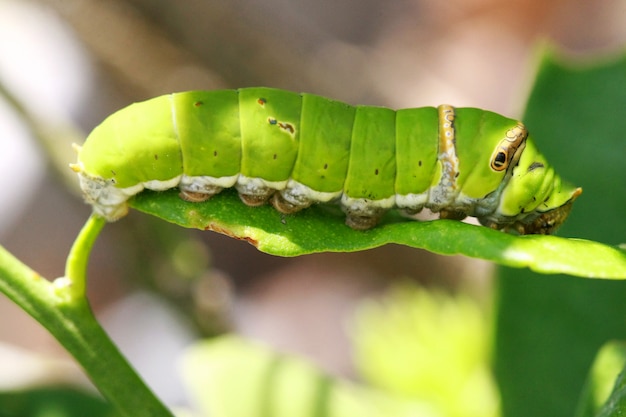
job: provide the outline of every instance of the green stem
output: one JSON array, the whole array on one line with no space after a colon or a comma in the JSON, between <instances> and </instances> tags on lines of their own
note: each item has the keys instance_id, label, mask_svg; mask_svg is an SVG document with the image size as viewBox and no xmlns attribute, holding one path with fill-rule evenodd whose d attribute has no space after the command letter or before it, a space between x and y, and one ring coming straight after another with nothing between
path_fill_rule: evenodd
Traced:
<instances>
[{"instance_id":1,"label":"green stem","mask_svg":"<svg viewBox=\"0 0 626 417\"><path fill-rule=\"evenodd\" d=\"M83 227L76 239L71 249L66 262L65 277L56 280L55 282L59 296L67 295L68 301L85 298L86 284L86 274L89 256L92 248L100 232L106 223L106 220L98 215L92 214Z\"/></svg>"},{"instance_id":2,"label":"green stem","mask_svg":"<svg viewBox=\"0 0 626 417\"><path fill-rule=\"evenodd\" d=\"M102 328L94 316L87 300L84 296L85 272L89 252L103 224L103 219L91 217L80 233L68 259L67 269L68 277L57 280L53 284L22 263L0 245L0 290L46 328L77 360L106 399L118 409L120 415L131 417L173 417L172 413L160 402L135 372ZM58 282L64 282L70 285L59 286Z\"/></svg>"}]
</instances>

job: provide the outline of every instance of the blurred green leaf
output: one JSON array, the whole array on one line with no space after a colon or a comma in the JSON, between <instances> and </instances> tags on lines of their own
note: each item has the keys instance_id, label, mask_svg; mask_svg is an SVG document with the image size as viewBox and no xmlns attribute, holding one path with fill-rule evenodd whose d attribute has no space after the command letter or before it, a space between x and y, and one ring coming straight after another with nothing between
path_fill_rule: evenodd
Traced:
<instances>
[{"instance_id":1,"label":"blurred green leaf","mask_svg":"<svg viewBox=\"0 0 626 417\"><path fill-rule=\"evenodd\" d=\"M603 404L607 403L603 408L601 415L606 416L616 416L623 415L626 411L626 366L626 342L619 342L613 341L604 345L598 354L589 373L581 401L577 410L576 417L593 417L597 415ZM618 378L620 370L623 374Z\"/></svg>"},{"instance_id":2,"label":"blurred green leaf","mask_svg":"<svg viewBox=\"0 0 626 417\"><path fill-rule=\"evenodd\" d=\"M380 392L345 381L327 376L305 360L276 353L264 346L232 335L227 335L195 344L183 357L183 375L192 399L206 416L217 417L291 417L298 416L331 417L404 417L445 417L433 412L426 404L398 399Z\"/></svg>"},{"instance_id":3,"label":"blurred green leaf","mask_svg":"<svg viewBox=\"0 0 626 417\"><path fill-rule=\"evenodd\" d=\"M134 208L184 227L215 231L250 242L263 252L281 256L294 256L318 252L348 252L364 250L390 243L401 244L445 255L459 254L488 260L512 267L528 267L541 273L563 273L587 277L626 279L626 251L586 240L534 235L515 236L490 229L450 220L422 221L407 220L396 213L389 213L378 227L365 231L355 231L344 224L344 217L337 207L317 205L294 215L284 215L268 206L252 208L242 204L234 190L227 190L204 203L188 203L179 198L175 189L159 193L144 191L130 202Z\"/></svg>"},{"instance_id":4,"label":"blurred green leaf","mask_svg":"<svg viewBox=\"0 0 626 417\"><path fill-rule=\"evenodd\" d=\"M528 271L502 268L499 281L496 367L503 403L503 414L507 417L565 417L573 414L589 368L599 348L610 339L626 339L626 283L597 280L575 280L566 276L541 277ZM553 52L544 50L524 120L546 157L564 177L584 188L586 194L577 201L572 214L561 230L562 234L580 236L616 244L623 241L626 234L626 171L623 159L626 154L626 116L626 56L598 59L592 62L581 63L561 58Z\"/></svg>"},{"instance_id":5,"label":"blurred green leaf","mask_svg":"<svg viewBox=\"0 0 626 417\"><path fill-rule=\"evenodd\" d=\"M111 407L100 398L71 388L52 387L48 388L38 388L16 392L0 392L0 417L112 417L116 415Z\"/></svg>"},{"instance_id":6,"label":"blurred green leaf","mask_svg":"<svg viewBox=\"0 0 626 417\"><path fill-rule=\"evenodd\" d=\"M360 374L373 386L390 393L431 403L447 417L493 417L499 415L499 396L490 366L490 324L486 313L476 301L463 294L451 295L406 283L392 288L383 300L369 300L362 302L358 309L352 328L355 361Z\"/></svg>"},{"instance_id":7,"label":"blurred green leaf","mask_svg":"<svg viewBox=\"0 0 626 417\"><path fill-rule=\"evenodd\" d=\"M626 368L624 368L617 378L614 388L606 403L605 404L597 415L597 417L620 417L626 415Z\"/></svg>"}]
</instances>

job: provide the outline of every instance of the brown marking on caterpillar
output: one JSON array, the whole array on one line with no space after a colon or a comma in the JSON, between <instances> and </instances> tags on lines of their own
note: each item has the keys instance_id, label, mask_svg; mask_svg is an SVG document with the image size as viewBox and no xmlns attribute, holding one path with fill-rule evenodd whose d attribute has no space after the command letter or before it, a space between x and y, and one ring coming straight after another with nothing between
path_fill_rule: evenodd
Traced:
<instances>
[{"instance_id":1,"label":"brown marking on caterpillar","mask_svg":"<svg viewBox=\"0 0 626 417\"><path fill-rule=\"evenodd\" d=\"M203 105L204 103L201 101L197 101L195 102L194 103L194 107L199 107Z\"/></svg>"},{"instance_id":2,"label":"brown marking on caterpillar","mask_svg":"<svg viewBox=\"0 0 626 417\"><path fill-rule=\"evenodd\" d=\"M268 101L264 98L259 98L257 101L258 104L262 107L264 107L267 102Z\"/></svg>"},{"instance_id":3,"label":"brown marking on caterpillar","mask_svg":"<svg viewBox=\"0 0 626 417\"><path fill-rule=\"evenodd\" d=\"M288 131L288 133L292 134L292 136L295 132L295 129L292 124L288 123L278 122L278 126L282 129Z\"/></svg>"},{"instance_id":4,"label":"brown marking on caterpillar","mask_svg":"<svg viewBox=\"0 0 626 417\"><path fill-rule=\"evenodd\" d=\"M285 122L281 122L276 119L276 118L272 117L268 117L268 123L271 125L276 125L281 129L285 131L293 136L295 133L295 128L293 124Z\"/></svg>"}]
</instances>

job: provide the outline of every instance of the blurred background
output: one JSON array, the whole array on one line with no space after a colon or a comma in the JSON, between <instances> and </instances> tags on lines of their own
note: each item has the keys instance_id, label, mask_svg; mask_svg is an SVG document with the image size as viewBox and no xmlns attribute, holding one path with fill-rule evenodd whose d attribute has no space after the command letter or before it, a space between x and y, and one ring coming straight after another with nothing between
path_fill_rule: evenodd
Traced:
<instances>
[{"instance_id":1,"label":"blurred background","mask_svg":"<svg viewBox=\"0 0 626 417\"><path fill-rule=\"evenodd\" d=\"M273 0L189 1L139 0L0 0L0 190L0 243L41 274L51 279L62 275L66 254L91 209L82 203L74 174L66 166L76 159L70 143L81 143L88 132L110 113L131 103L169 92L193 89L235 88L261 85L314 93L356 104L373 104L399 108L447 103L488 109L519 118L532 77L537 45L548 40L575 55L602 54L622 48L626 41L626 0L449 0L400 0L389 3L371 0ZM363 297L377 294L393 282L408 279L430 286L463 288L488 302L493 267L480 261L440 256L393 245L361 253L312 255L292 260L264 255L246 243L212 233L181 229L133 212L127 218L106 227L93 252L90 266L89 297L104 325L153 388L169 405L186 402L173 359L192 339L229 330L266 341L281 350L304 354L335 375L353 375L346 324L355 305ZM0 297L0 386L46 378L75 381L84 378L47 332L4 297ZM44 366L15 368L15 359L27 351L55 359Z\"/></svg>"}]
</instances>

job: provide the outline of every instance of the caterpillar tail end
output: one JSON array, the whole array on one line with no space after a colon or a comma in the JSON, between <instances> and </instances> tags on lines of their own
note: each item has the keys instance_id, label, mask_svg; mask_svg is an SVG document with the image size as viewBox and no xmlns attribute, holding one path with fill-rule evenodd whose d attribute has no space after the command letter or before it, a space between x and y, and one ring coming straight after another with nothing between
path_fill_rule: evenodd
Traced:
<instances>
[{"instance_id":1,"label":"caterpillar tail end","mask_svg":"<svg viewBox=\"0 0 626 417\"><path fill-rule=\"evenodd\" d=\"M80 186L83 194L84 201L93 207L93 212L98 215L104 218L109 222L113 222L125 216L129 212L128 199L132 196L143 190L143 185L121 189L115 188L114 181L92 176L84 172L82 164L80 162L76 164L70 164L70 168L78 174Z\"/></svg>"}]
</instances>

